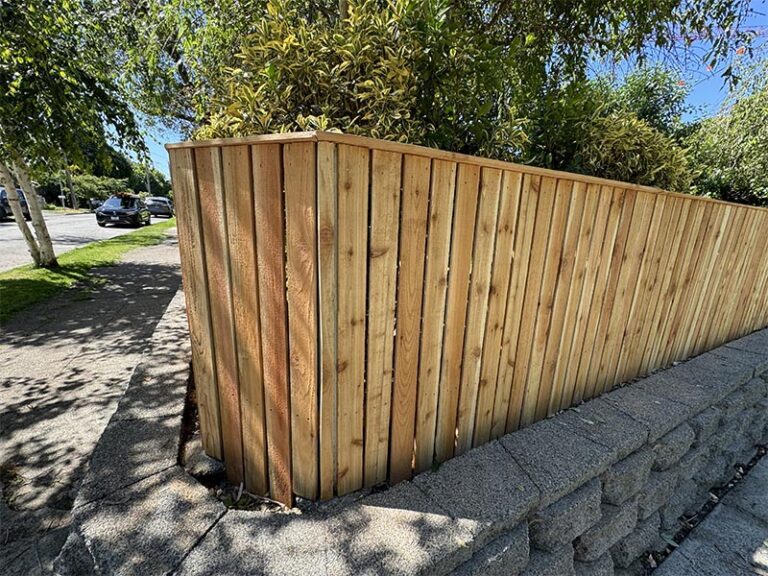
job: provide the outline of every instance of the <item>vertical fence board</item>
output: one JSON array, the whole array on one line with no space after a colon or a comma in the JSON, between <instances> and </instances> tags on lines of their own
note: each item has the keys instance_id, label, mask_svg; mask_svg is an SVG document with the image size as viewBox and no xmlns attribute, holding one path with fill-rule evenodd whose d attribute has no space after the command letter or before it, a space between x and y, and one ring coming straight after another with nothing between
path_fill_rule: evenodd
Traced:
<instances>
[{"instance_id":1,"label":"vertical fence board","mask_svg":"<svg viewBox=\"0 0 768 576\"><path fill-rule=\"evenodd\" d=\"M546 262L545 258L555 197L556 179L544 176L539 182L540 190L532 245L518 338L514 361L514 368L506 431L510 432L519 428L523 414L525 396L527 384L527 375L534 337L538 304L541 297L542 280Z\"/></svg>"},{"instance_id":2,"label":"vertical fence board","mask_svg":"<svg viewBox=\"0 0 768 576\"><path fill-rule=\"evenodd\" d=\"M439 389L437 431L435 441L435 456L438 462L442 462L453 456L454 452L461 366L457 359L462 357L472 252L479 185L479 167L471 165L460 164L458 168L454 217L451 241L450 270L448 281L448 287L440 383Z\"/></svg>"},{"instance_id":3,"label":"vertical fence board","mask_svg":"<svg viewBox=\"0 0 768 576\"><path fill-rule=\"evenodd\" d=\"M592 185L588 187L588 194L593 195L596 200L594 223L592 235L588 249L587 259L582 288L577 310L577 315L565 373L569 384L567 392L564 396L564 404L579 403L584 397L585 382L580 376L584 354L584 346L589 330L589 324L600 266L599 256L604 248L606 235L610 231L608 216L614 203L614 199L609 188L607 194L601 194L600 186Z\"/></svg>"},{"instance_id":4,"label":"vertical fence board","mask_svg":"<svg viewBox=\"0 0 768 576\"><path fill-rule=\"evenodd\" d=\"M173 188L175 194L182 276L191 343L192 361L198 405L198 411L202 440L205 451L215 458L222 460L221 433L218 395L214 363L214 344L210 322L210 306L208 286L205 268L204 240L202 235L198 192L196 188L194 154L192 149L170 150L170 158Z\"/></svg>"},{"instance_id":5,"label":"vertical fence board","mask_svg":"<svg viewBox=\"0 0 768 576\"><path fill-rule=\"evenodd\" d=\"M429 158L406 155L403 161L403 197L399 246L400 250L397 295L398 318L395 345L395 374L392 398L392 414L390 456L390 482L397 482L409 478L412 470L419 362L419 343L424 274L425 249L431 169Z\"/></svg>"},{"instance_id":6,"label":"vertical fence board","mask_svg":"<svg viewBox=\"0 0 768 576\"><path fill-rule=\"evenodd\" d=\"M478 212L473 252L473 265L471 274L465 338L457 419L457 433L456 454L460 455L472 447L472 436L474 427L481 359L485 333L494 249L495 245L501 180L501 171L484 168L481 172Z\"/></svg>"},{"instance_id":7,"label":"vertical fence board","mask_svg":"<svg viewBox=\"0 0 768 576\"><path fill-rule=\"evenodd\" d=\"M608 187L603 187L601 193L606 196L605 201L609 202L606 228L601 245L596 253L596 268L593 284L585 289L591 297L591 301L588 307L588 317L584 320L583 331L583 338L580 343L578 358L578 370L575 376L576 388L574 394L574 402L591 398L594 391L594 383L589 379L592 357L605 296L609 280L611 256L613 252L625 199L625 193L623 189L612 189ZM607 198L610 193L610 200Z\"/></svg>"},{"instance_id":8,"label":"vertical fence board","mask_svg":"<svg viewBox=\"0 0 768 576\"><path fill-rule=\"evenodd\" d=\"M219 395L223 453L228 478L235 483L243 481L243 461L238 372L233 315L227 227L222 177L221 152L219 148L196 150L195 157L198 179L203 232L205 239L206 268L211 299L211 322L213 339L218 344L215 365Z\"/></svg>"},{"instance_id":9,"label":"vertical fence board","mask_svg":"<svg viewBox=\"0 0 768 576\"><path fill-rule=\"evenodd\" d=\"M368 261L368 342L366 379L365 454L365 486L371 486L387 479L390 414L394 359L395 292L397 278L399 217L402 158L399 154L374 150L372 156L370 212L370 241Z\"/></svg>"},{"instance_id":10,"label":"vertical fence board","mask_svg":"<svg viewBox=\"0 0 768 576\"><path fill-rule=\"evenodd\" d=\"M532 337L532 345L525 378L525 391L519 425L526 426L534 421L539 396L549 395L550 386L542 380L542 374L547 343L549 335L563 247L566 230L568 214L572 197L571 193L573 181L563 179L557 181L554 203L546 249L547 256L544 267L535 315L535 326Z\"/></svg>"},{"instance_id":11,"label":"vertical fence board","mask_svg":"<svg viewBox=\"0 0 768 576\"><path fill-rule=\"evenodd\" d=\"M416 452L415 465L417 473L426 470L433 464L437 416L437 409L443 342L443 324L445 316L451 229L454 203L457 167L455 163L438 160L433 162L429 209L427 258L426 263L420 356L416 430Z\"/></svg>"},{"instance_id":12,"label":"vertical fence board","mask_svg":"<svg viewBox=\"0 0 768 576\"><path fill-rule=\"evenodd\" d=\"M512 270L503 330L491 433L491 438L498 438L506 432L509 409L513 389L516 354L530 260L540 188L540 178L526 174L523 179L520 204L520 210L513 254Z\"/></svg>"},{"instance_id":13,"label":"vertical fence board","mask_svg":"<svg viewBox=\"0 0 768 576\"><path fill-rule=\"evenodd\" d=\"M285 290L285 263L282 164L280 144L258 144L251 148L256 232L259 293L259 305L262 335L262 359L264 378L269 486L272 498L284 503L292 502L291 456L289 400L287 309Z\"/></svg>"},{"instance_id":14,"label":"vertical fence board","mask_svg":"<svg viewBox=\"0 0 768 576\"><path fill-rule=\"evenodd\" d=\"M283 150L287 262L286 266L288 318L289 327L292 469L294 493L308 499L316 499L319 484L318 469L318 422L317 347L318 337L317 270L316 154L315 143L285 143Z\"/></svg>"},{"instance_id":15,"label":"vertical fence board","mask_svg":"<svg viewBox=\"0 0 768 576\"><path fill-rule=\"evenodd\" d=\"M551 319L543 354L541 380L536 401L535 416L537 420L545 417L553 411L553 406L559 405L561 392L555 385L555 375L557 364L561 362L561 343L567 311L567 305L570 298L576 256L579 242L585 198L585 187L581 183L573 182L570 194L571 203L567 214L562 251L559 261L559 267L552 307Z\"/></svg>"},{"instance_id":16,"label":"vertical fence board","mask_svg":"<svg viewBox=\"0 0 768 576\"><path fill-rule=\"evenodd\" d=\"M337 196L337 171L336 144L319 142L317 146L318 273L319 307L319 342L320 352L319 385L320 392L319 403L320 414L319 431L319 481L321 498L328 499L333 496L336 483L337 368Z\"/></svg>"},{"instance_id":17,"label":"vertical fence board","mask_svg":"<svg viewBox=\"0 0 768 576\"><path fill-rule=\"evenodd\" d=\"M246 489L257 494L265 494L268 490L264 420L264 389L262 369L261 333L257 276L253 194L251 180L250 149L246 146L222 147L223 178L231 271L234 324L241 407L244 477Z\"/></svg>"},{"instance_id":18,"label":"vertical fence board","mask_svg":"<svg viewBox=\"0 0 768 576\"><path fill-rule=\"evenodd\" d=\"M363 486L363 443L366 311L367 264L368 244L369 152L366 148L343 145L338 146L338 247L337 296L338 300L337 353L338 358L337 393L337 490L341 496Z\"/></svg>"},{"instance_id":19,"label":"vertical fence board","mask_svg":"<svg viewBox=\"0 0 768 576\"><path fill-rule=\"evenodd\" d=\"M478 395L473 442L474 446L486 443L490 438L499 365L506 307L512 269L514 243L516 234L522 174L517 172L504 171L502 178L496 240L487 316L478 387Z\"/></svg>"},{"instance_id":20,"label":"vertical fence board","mask_svg":"<svg viewBox=\"0 0 768 576\"><path fill-rule=\"evenodd\" d=\"M395 482L626 381L763 327L768 320L768 215L762 210L580 176L451 155L384 142L318 133L168 147L177 202L180 251L203 442L208 454L224 460L231 480L290 505L294 496L327 499L387 480Z\"/></svg>"},{"instance_id":21,"label":"vertical fence board","mask_svg":"<svg viewBox=\"0 0 768 576\"><path fill-rule=\"evenodd\" d=\"M583 201L576 199L576 203L583 203L583 209L579 232L578 244L574 258L571 286L568 295L563 328L558 343L556 334L556 340L547 346L557 344L555 351L556 364L552 378L553 393L548 412L555 412L570 405L572 395L569 376L569 366L572 357L571 353L578 334L578 321L582 314L580 307L584 293L584 288L588 275L590 261L588 257L596 226L603 222L596 222L598 199L597 188L576 182L575 187L576 194L584 197Z\"/></svg>"}]
</instances>

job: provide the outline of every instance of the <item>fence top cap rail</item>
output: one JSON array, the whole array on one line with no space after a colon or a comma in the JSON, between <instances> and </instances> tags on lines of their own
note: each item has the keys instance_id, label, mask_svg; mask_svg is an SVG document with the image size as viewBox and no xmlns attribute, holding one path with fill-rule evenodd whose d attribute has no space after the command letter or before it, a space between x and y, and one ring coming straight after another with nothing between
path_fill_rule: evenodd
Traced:
<instances>
[{"instance_id":1,"label":"fence top cap rail","mask_svg":"<svg viewBox=\"0 0 768 576\"><path fill-rule=\"evenodd\" d=\"M306 131L255 135L242 137L184 141L165 145L166 150L230 146L273 143L282 144L301 142L329 142L366 147L372 149L395 152L486 167L519 172L562 179L567 178L575 181L647 192L682 198L694 201L701 201L768 212L768 208L739 204L696 195L667 191L659 188L574 173L543 168L438 149L429 147L336 132L314 131Z\"/></svg>"}]
</instances>

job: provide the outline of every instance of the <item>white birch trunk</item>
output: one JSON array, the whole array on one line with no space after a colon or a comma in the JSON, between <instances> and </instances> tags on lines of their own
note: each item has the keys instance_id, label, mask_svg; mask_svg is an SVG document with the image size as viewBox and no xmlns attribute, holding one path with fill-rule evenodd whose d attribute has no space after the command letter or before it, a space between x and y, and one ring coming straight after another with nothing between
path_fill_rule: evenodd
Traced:
<instances>
[{"instance_id":1,"label":"white birch trunk","mask_svg":"<svg viewBox=\"0 0 768 576\"><path fill-rule=\"evenodd\" d=\"M0 161L0 181L5 187L10 207L17 225L21 231L34 262L37 267L41 266L41 254L36 240L25 220L23 214L15 184L8 166L4 163Z\"/></svg>"},{"instance_id":2,"label":"white birch trunk","mask_svg":"<svg viewBox=\"0 0 768 576\"><path fill-rule=\"evenodd\" d=\"M17 177L21 186L25 193L33 226L34 227L40 254L40 262L39 266L49 268L58 266L56 256L52 245L52 241L42 214L42 208L38 199L37 193L29 177L26 165L21 159L16 159L14 166Z\"/></svg>"}]
</instances>

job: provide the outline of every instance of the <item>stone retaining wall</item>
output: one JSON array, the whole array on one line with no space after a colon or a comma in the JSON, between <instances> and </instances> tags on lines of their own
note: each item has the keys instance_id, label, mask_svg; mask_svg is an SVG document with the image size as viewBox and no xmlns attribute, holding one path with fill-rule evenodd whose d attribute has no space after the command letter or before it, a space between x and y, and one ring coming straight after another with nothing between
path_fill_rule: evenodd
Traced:
<instances>
[{"instance_id":1,"label":"stone retaining wall","mask_svg":"<svg viewBox=\"0 0 768 576\"><path fill-rule=\"evenodd\" d=\"M553 575L632 575L644 573L639 559L668 546L662 535L673 536L681 527L680 516L695 512L708 500L709 490L735 476L734 465L747 462L756 454L756 445L768 443L768 334L763 330L672 368L651 376L533 426L502 438L497 445L472 452L435 472L416 478L415 484L444 502L448 486L471 469L484 470L466 485L474 500L492 503L497 518L487 523L485 535L497 534L489 544L477 548L470 559L456 569L455 574ZM507 452L503 460L516 479L505 495L494 493L502 488L492 478L502 475L501 462L484 469L484 452Z\"/></svg>"},{"instance_id":2,"label":"stone retaining wall","mask_svg":"<svg viewBox=\"0 0 768 576\"><path fill-rule=\"evenodd\" d=\"M284 513L228 510L173 462L176 458L188 349L184 333L183 300L177 296L169 310L98 447L73 511L73 531L59 559L57 573L213 575L335 575L384 574L545 576L637 574L640 557L666 545L660 534L675 533L679 517L706 502L708 490L734 476L734 464L750 460L757 445L768 440L768 330L760 331L470 451L429 472L384 491L355 493L326 503Z\"/></svg>"}]
</instances>

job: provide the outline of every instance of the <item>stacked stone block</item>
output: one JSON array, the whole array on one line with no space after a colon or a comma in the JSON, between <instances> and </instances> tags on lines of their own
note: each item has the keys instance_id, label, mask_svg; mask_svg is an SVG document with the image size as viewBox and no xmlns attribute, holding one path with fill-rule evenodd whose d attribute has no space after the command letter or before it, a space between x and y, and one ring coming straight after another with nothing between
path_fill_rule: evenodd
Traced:
<instances>
[{"instance_id":1,"label":"stacked stone block","mask_svg":"<svg viewBox=\"0 0 768 576\"><path fill-rule=\"evenodd\" d=\"M758 332L580 406L500 439L499 444L538 492L525 517L510 532L526 551L514 563L508 554L492 567L481 548L455 574L627 576L643 573L643 559L667 546L667 541L682 527L680 518L698 510L709 499L709 491L734 476L737 464L744 464L756 454L756 446L768 440L768 335ZM433 472L416 479L422 486L432 482ZM459 459L473 459L474 450Z\"/></svg>"}]
</instances>

